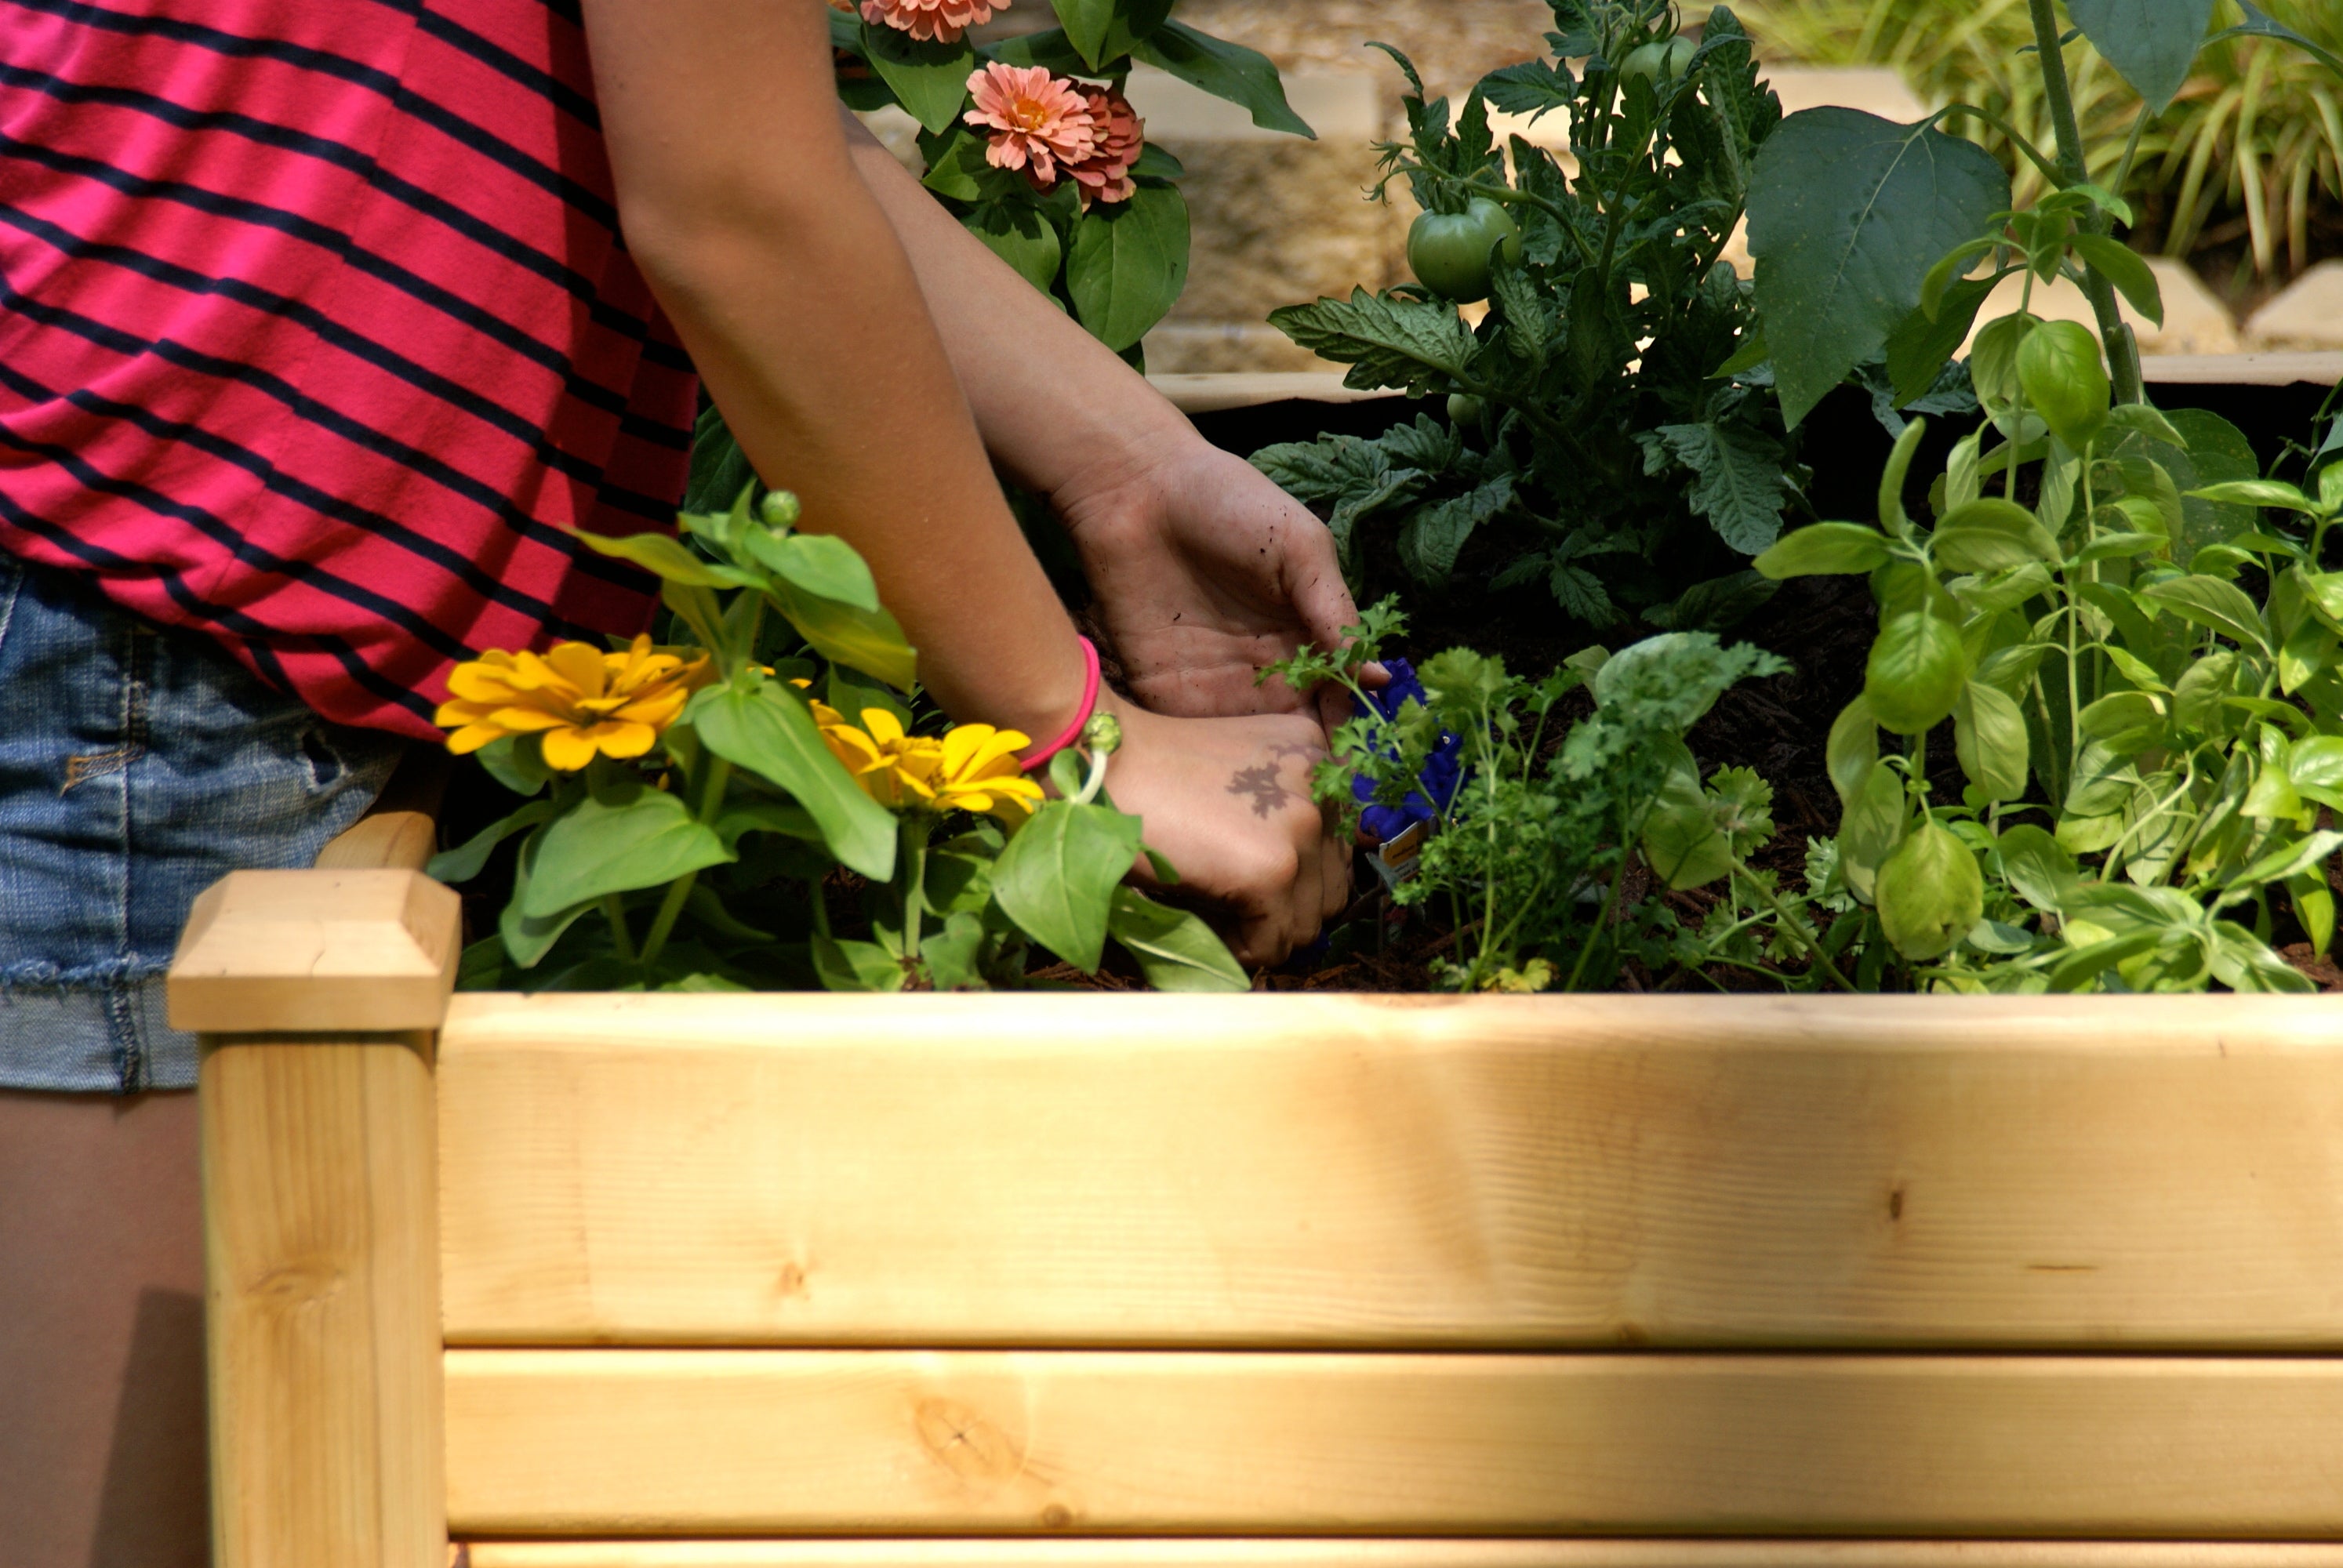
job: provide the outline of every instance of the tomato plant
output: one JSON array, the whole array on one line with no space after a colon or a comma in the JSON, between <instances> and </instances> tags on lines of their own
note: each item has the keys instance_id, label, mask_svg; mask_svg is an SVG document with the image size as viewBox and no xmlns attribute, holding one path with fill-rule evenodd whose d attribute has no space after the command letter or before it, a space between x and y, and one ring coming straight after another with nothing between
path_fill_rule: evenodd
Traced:
<instances>
[{"instance_id":1,"label":"tomato plant","mask_svg":"<svg viewBox=\"0 0 2343 1568\"><path fill-rule=\"evenodd\" d=\"M1642 617L1667 628L1725 627L1770 591L1746 566L1805 505L1798 433L1782 420L1770 376L1734 361L1755 316L1745 283L1720 258L1742 210L1749 167L1781 116L1729 8L1713 10L1699 45L1677 33L1665 0L1561 0L1554 56L1493 72L1456 107L1429 100L1403 55L1409 136L1384 148L1388 178L1405 177L1424 211L1411 234L1410 261L1421 286L1290 307L1271 318L1302 347L1352 367L1349 384L1448 396L1448 426L1426 419L1372 442L1345 437L1270 448L1254 460L1299 497L1325 509L1357 588L1366 587L1363 528L1389 530L1401 568L1418 585L1460 593L1518 588L1542 594L1592 629ZM1567 116L1574 169L1522 136L1500 146L1489 126L1490 111ZM1487 297L1487 318L1468 329L1454 306ZM1956 372L1940 406L1962 406Z\"/></svg>"}]
</instances>

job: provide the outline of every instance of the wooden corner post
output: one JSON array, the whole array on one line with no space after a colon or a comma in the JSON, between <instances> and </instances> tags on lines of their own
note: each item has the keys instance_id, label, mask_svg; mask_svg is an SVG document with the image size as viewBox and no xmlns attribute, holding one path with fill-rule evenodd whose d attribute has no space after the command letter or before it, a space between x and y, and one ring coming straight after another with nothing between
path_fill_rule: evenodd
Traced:
<instances>
[{"instance_id":1,"label":"wooden corner post","mask_svg":"<svg viewBox=\"0 0 2343 1568\"><path fill-rule=\"evenodd\" d=\"M197 900L168 979L171 1022L201 1036L200 1111L206 1249L212 1522L215 1568L445 1568L447 1550L434 1051L460 947L458 899L448 890L407 869L233 872Z\"/></svg>"}]
</instances>

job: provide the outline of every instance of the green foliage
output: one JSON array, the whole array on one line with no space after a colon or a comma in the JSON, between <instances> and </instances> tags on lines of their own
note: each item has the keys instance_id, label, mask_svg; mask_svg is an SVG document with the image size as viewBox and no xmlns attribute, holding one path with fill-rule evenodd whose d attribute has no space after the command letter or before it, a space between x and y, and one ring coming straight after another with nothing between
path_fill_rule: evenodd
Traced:
<instances>
[{"instance_id":1,"label":"green foliage","mask_svg":"<svg viewBox=\"0 0 2343 1568\"><path fill-rule=\"evenodd\" d=\"M1075 226L1067 262L1067 286L1079 321L1117 353L1131 348L1171 307L1186 282L1190 233L1189 216L1184 197L1169 185L1141 188L1125 204L1101 204Z\"/></svg>"},{"instance_id":2,"label":"green foliage","mask_svg":"<svg viewBox=\"0 0 2343 1568\"><path fill-rule=\"evenodd\" d=\"M1874 909L1883 936L1933 986L1965 990L2307 990L2309 984L2269 947L2279 899L2318 949L2332 940L2337 833L2318 828L2319 807L2343 803L2343 573L2324 569L2328 532L2343 511L2343 481L2311 493L2282 481L2241 478L2197 489L2185 498L2238 511L2245 524L2225 538L2193 543L2165 527L2175 481L2139 441L2144 430L2180 433L2150 412L2117 419L2102 377L2077 387L2063 363L2020 382L2002 422L2026 433L2037 391L2061 405L2052 434L1990 447L1991 426L1956 446L1940 492L1951 507L1933 529L1879 535L1872 582L1884 608L1865 696L1832 732L1829 764L1846 807L1838 839L1851 891ZM1758 563L1762 570L1862 569L1845 524L1794 532ZM1927 730L1947 712L1966 789L1958 804L1933 802L1926 769ZM1915 626L1946 651L1936 664L1910 654ZM1970 495L1980 471L2000 477L2002 496ZM1884 752L1879 727L1912 737L1902 753ZM2044 498L2029 510L2013 499L2024 477ZM2059 421L2077 434L2077 449L2054 432Z\"/></svg>"},{"instance_id":3,"label":"green foliage","mask_svg":"<svg viewBox=\"0 0 2343 1568\"><path fill-rule=\"evenodd\" d=\"M1745 857L1771 834L1769 789L1753 776L1727 769L1704 786L1682 736L1735 682L1786 668L1770 655L1697 632L1663 634L1619 652L1589 648L1540 680L1513 677L1500 659L1453 648L1424 662L1419 671L1424 693L1386 718L1356 682L1356 660L1376 658L1405 625L1390 600L1365 612L1341 657L1309 649L1271 670L1298 688L1328 679L1349 687L1363 715L1340 728L1315 784L1321 801L1355 815L1354 779L1370 781L1378 802L1394 806L1413 793L1443 734L1456 739L1461 774L1448 799L1436 804L1414 870L1394 895L1402 905L1443 908L1456 934L1456 957L1434 967L1442 983L1462 991L1574 990L1607 983L1630 955L1663 970L1708 961L1703 940L1677 930L1664 906L1621 909L1637 849L1673 886L1690 887L1727 878L1755 887ZM1556 709L1581 688L1592 693L1593 712L1564 729Z\"/></svg>"},{"instance_id":4,"label":"green foliage","mask_svg":"<svg viewBox=\"0 0 2343 1568\"><path fill-rule=\"evenodd\" d=\"M1790 116L1759 153L1749 193L1749 245L1755 266L1755 293L1781 390L1783 417L1795 424L1855 367L1885 350L1891 335L1919 307L1923 278L1936 257L1975 234L2009 204L2007 178L1981 150L1926 126L1902 126L1858 110L1825 106Z\"/></svg>"},{"instance_id":5,"label":"green foliage","mask_svg":"<svg viewBox=\"0 0 2343 1568\"><path fill-rule=\"evenodd\" d=\"M1128 200L1082 202L1070 177L1041 192L1020 171L994 167L986 158L986 135L965 122L972 103L967 84L973 72L988 63L1041 66L1083 87L1102 81L1118 92L1135 63L1150 64L1246 109L1260 126L1306 137L1313 134L1288 105L1276 69L1263 55L1169 19L1171 0L1052 0L1061 27L991 45L919 43L891 27L833 14L831 32L842 98L859 111L897 103L920 123L927 186L976 236L1115 351L1135 357L1141 338L1170 310L1186 282L1190 245L1189 216L1176 159L1150 146L1131 171L1137 189Z\"/></svg>"},{"instance_id":6,"label":"green foliage","mask_svg":"<svg viewBox=\"0 0 2343 1568\"><path fill-rule=\"evenodd\" d=\"M2134 215L2077 138L2072 88L2045 5L2032 15L2036 73L2057 129L2056 161L2001 125L2052 188L2026 206L1904 218L1866 237L1836 216L1847 159L1831 153L1822 110L1787 121L1761 159L1760 302L1776 363L1848 352L1812 280L1767 291L1768 246L1840 246L1881 302L1916 302L1889 337L1906 346L1895 380L1908 387L1966 330L1992 280L2023 276L2022 307L1977 331L1969 372L1988 425L1960 440L1930 494L1935 528L1916 528L1900 498L1915 442L1901 439L1880 488L1880 538L1864 548L1844 524L1792 535L1756 563L1773 576L1866 569L1881 613L1862 699L1833 728L1828 762L1845 809L1837 844L1845 884L1927 984L1968 990L2307 990L2309 983L2270 948L2278 900L2318 950L2333 939L2335 833L2318 826L2343 748L2343 574L2327 569L2326 538L2343 503L2324 448L2307 449L2318 492L2259 477L2244 436L2207 413L2162 415L2144 402L2134 349L2114 310L2118 289L2152 317L2159 311L2152 276L2108 233ZM2207 0L2073 1L2076 21L2148 100L2133 137L2188 79L2211 7ZM2082 282L2104 332L2030 314L2033 282L2064 275ZM1958 804L1933 802L1926 763L1929 732L1949 716L1965 789ZM1882 749L1880 728L1910 738L1900 753Z\"/></svg>"},{"instance_id":7,"label":"green foliage","mask_svg":"<svg viewBox=\"0 0 2343 1568\"><path fill-rule=\"evenodd\" d=\"M2253 271L2272 280L2300 273L2311 261L2309 218L2314 206L2343 199L2343 10L2323 0L2268 0L2258 7L2218 0L2209 8L2218 40L2195 50L2206 34L2204 0L2095 0L2073 8L2079 33L2062 49L2090 177L2124 197L2144 220L2138 237L2154 239L2166 255L2185 256L2212 234L2247 233ZM2024 158L2003 125L2046 149L2056 138L2026 0L1747 0L1746 17L1774 52L1815 64L1875 64L1896 67L1925 102L1972 104L2000 123L1962 116L1946 128L1980 142L2016 176L2017 202L2029 204L2051 186L2044 173ZM2144 106L2127 73L2156 93L2177 80L2177 95L2143 126L2137 148L2127 156L2128 136Z\"/></svg>"},{"instance_id":8,"label":"green foliage","mask_svg":"<svg viewBox=\"0 0 2343 1568\"><path fill-rule=\"evenodd\" d=\"M1142 849L1140 820L1116 810L1101 793L1115 732L1098 725L1079 751L1060 754L1060 798L994 821L898 789L892 809L863 788L830 742L841 716L818 709L809 691L821 689L850 713L877 708L902 721L913 713L879 680L911 689L912 655L880 608L867 565L841 540L794 532L795 499L770 494L756 506L750 480L726 510L685 514L682 538L652 535L589 543L660 575L678 623L694 640L670 651L705 658L705 681L640 759L598 755L578 773L547 768L537 734L510 735L482 752L498 779L535 799L432 862L431 874L454 882L478 877L503 841L521 835L512 895L495 936L465 955L467 985L538 990L688 990L816 987L847 990L975 990L1023 985L1038 946L1088 971L1097 970L1110 938L1131 953L1151 982L1170 990L1244 990L1249 980L1207 925L1121 885ZM769 609L820 655L849 611L877 657L856 667L775 657L763 623ZM850 873L862 881L862 936L832 930L830 899Z\"/></svg>"},{"instance_id":9,"label":"green foliage","mask_svg":"<svg viewBox=\"0 0 2343 1568\"><path fill-rule=\"evenodd\" d=\"M1339 437L1257 453L1261 468L1328 515L1355 588L1365 588L1360 525L1391 531L1403 568L1417 584L1471 586L1541 586L1570 617L1599 629L1635 615L1674 629L1725 626L1763 599L1765 584L1740 574L1802 503L1805 474L1775 396L1747 286L1720 257L1744 208L1753 166L1781 117L1731 10L1715 8L1695 49L1661 0L1574 0L1558 7L1553 56L1491 73L1458 107L1425 98L1410 61L1392 51L1409 84L1406 137L1383 147L1385 180L1405 177L1423 209L1409 246L1423 285L1285 307L1271 319L1300 346L1349 367L1348 385L1449 397L1449 424L1421 419L1372 442ZM1490 112L1567 115L1574 169L1523 138L1500 146L1489 126ZM1486 318L1468 327L1452 302L1486 294ZM1486 529L1501 542L1466 557L1465 545Z\"/></svg>"}]
</instances>

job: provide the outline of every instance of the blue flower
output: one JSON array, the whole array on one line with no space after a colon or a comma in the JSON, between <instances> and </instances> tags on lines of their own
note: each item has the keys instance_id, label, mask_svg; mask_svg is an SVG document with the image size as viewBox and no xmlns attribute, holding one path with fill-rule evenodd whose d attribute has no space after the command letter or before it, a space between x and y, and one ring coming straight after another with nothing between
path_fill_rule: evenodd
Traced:
<instances>
[{"instance_id":1,"label":"blue flower","mask_svg":"<svg viewBox=\"0 0 2343 1568\"><path fill-rule=\"evenodd\" d=\"M1363 806L1362 827L1376 840L1387 844L1418 822L1432 823L1451 800L1462 780L1461 737L1444 730L1419 773L1419 789L1411 791L1397 807L1374 804L1374 781L1365 777L1353 777L1353 798ZM1383 660L1392 678L1363 702L1354 699L1354 713L1361 718L1378 716L1394 721L1408 699L1429 706L1427 693L1408 660L1394 658ZM1396 747L1383 752L1396 758Z\"/></svg>"}]
</instances>

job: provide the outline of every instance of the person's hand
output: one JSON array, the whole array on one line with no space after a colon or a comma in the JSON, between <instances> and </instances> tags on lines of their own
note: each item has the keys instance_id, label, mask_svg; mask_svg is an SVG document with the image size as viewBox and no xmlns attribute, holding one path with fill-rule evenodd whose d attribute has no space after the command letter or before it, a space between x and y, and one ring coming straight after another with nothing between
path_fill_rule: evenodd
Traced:
<instances>
[{"instance_id":1,"label":"person's hand","mask_svg":"<svg viewBox=\"0 0 2343 1568\"><path fill-rule=\"evenodd\" d=\"M1129 690L1144 707L1167 715L1202 717L1296 711L1304 702L1280 681L1256 683L1257 671L1311 642L1332 651L1358 616L1325 525L1243 459L1212 447L1191 429L1149 447L1108 456L1051 498L1079 551L1097 599L1097 614L1121 660ZM1319 716L1327 729L1349 716L1348 696L1332 688L1319 693Z\"/></svg>"},{"instance_id":2,"label":"person's hand","mask_svg":"<svg viewBox=\"0 0 2343 1568\"><path fill-rule=\"evenodd\" d=\"M1311 772L1326 753L1323 735L1312 719L1287 713L1193 720L1167 718L1110 697L1101 702L1123 723L1123 739L1108 772L1107 789L1117 808L1144 819L1145 843L1167 858L1181 878L1176 895L1216 916L1238 960L1251 969L1281 962L1296 948L1312 940L1325 920L1342 910L1350 896L1350 846L1331 835L1310 791Z\"/></svg>"}]
</instances>

